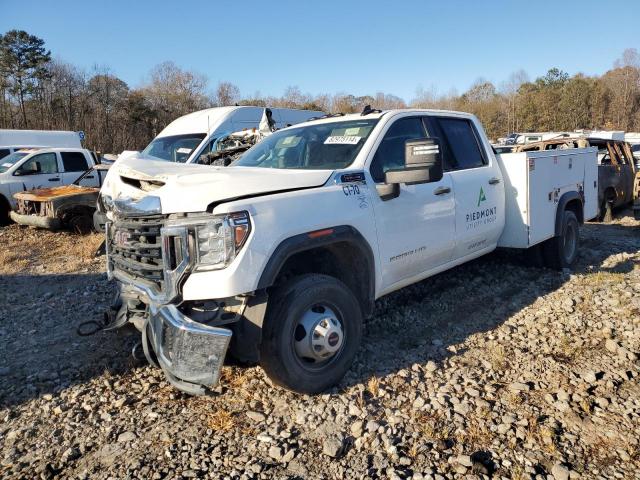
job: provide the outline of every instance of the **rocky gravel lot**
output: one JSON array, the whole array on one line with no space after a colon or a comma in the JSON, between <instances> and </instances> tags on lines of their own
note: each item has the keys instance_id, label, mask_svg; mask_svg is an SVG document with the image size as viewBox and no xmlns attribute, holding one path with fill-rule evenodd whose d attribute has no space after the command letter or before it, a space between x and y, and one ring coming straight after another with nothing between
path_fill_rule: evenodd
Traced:
<instances>
[{"instance_id":1,"label":"rocky gravel lot","mask_svg":"<svg viewBox=\"0 0 640 480\"><path fill-rule=\"evenodd\" d=\"M225 367L222 383L212 397L190 397L173 389L158 370L135 360L129 354L138 337L130 332L103 332L87 337L78 336L75 329L83 321L99 318L116 292L103 273L104 257L92 257L100 237L44 232L12 226L0 229L0 417L0 478L391 478L524 478L640 478L640 225L625 212L612 225L588 224L582 231L582 254L574 271L559 272L523 266L519 256L501 251L378 300L374 316L367 322L364 343L356 363L339 387L321 396L298 396L271 386L259 368Z\"/></svg>"}]
</instances>

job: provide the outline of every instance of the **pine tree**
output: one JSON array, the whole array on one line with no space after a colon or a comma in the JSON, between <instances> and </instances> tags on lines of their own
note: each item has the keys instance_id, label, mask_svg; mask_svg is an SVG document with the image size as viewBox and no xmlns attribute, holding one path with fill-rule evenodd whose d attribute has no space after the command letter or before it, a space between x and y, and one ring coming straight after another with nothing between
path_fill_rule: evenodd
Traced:
<instances>
[{"instance_id":1,"label":"pine tree","mask_svg":"<svg viewBox=\"0 0 640 480\"><path fill-rule=\"evenodd\" d=\"M11 30L0 37L0 75L5 78L8 84L8 91L18 98L25 128L29 127L25 107L25 99L34 93L40 82L49 76L47 65L51 58L50 52L44 48L44 40L21 30Z\"/></svg>"}]
</instances>

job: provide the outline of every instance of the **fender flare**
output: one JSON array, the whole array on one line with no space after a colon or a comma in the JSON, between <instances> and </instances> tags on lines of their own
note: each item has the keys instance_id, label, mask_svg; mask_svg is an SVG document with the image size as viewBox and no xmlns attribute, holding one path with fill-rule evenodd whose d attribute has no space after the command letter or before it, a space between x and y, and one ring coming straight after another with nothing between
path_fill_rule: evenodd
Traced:
<instances>
[{"instance_id":1,"label":"fender flare","mask_svg":"<svg viewBox=\"0 0 640 480\"><path fill-rule=\"evenodd\" d=\"M580 207L583 211L584 207L584 201L582 196L579 192L575 191L571 191L563 194L559 199L556 211L555 228L555 236L560 236L562 232L563 213L565 210L568 203L575 200L578 200L580 204ZM582 211L578 217L580 223L584 223L584 215Z\"/></svg>"},{"instance_id":2,"label":"fender flare","mask_svg":"<svg viewBox=\"0 0 640 480\"><path fill-rule=\"evenodd\" d=\"M365 310L371 310L375 297L375 262L372 248L359 231L350 225L341 225L295 235L284 240L277 246L268 261L259 279L257 290L265 289L273 285L284 264L291 256L305 251L338 243L348 243L355 247L361 252L364 263L361 268L365 269L370 278L367 293L367 298L363 299L370 306Z\"/></svg>"}]
</instances>

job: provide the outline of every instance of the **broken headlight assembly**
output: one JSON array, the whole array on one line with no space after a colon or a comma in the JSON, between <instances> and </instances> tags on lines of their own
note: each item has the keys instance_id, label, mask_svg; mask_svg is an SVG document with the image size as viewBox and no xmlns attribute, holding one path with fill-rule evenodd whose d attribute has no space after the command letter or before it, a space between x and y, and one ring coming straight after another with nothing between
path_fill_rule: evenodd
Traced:
<instances>
[{"instance_id":1,"label":"broken headlight assembly","mask_svg":"<svg viewBox=\"0 0 640 480\"><path fill-rule=\"evenodd\" d=\"M97 210L101 213L106 213L112 210L114 205L112 197L101 192L98 196L97 205Z\"/></svg>"},{"instance_id":2,"label":"broken headlight assembly","mask_svg":"<svg viewBox=\"0 0 640 480\"><path fill-rule=\"evenodd\" d=\"M195 249L197 255L195 269L197 271L205 271L221 269L229 265L234 259L245 243L251 231L251 225L248 212L244 211L221 215L213 216L206 219L196 221L188 227L191 231Z\"/></svg>"}]
</instances>

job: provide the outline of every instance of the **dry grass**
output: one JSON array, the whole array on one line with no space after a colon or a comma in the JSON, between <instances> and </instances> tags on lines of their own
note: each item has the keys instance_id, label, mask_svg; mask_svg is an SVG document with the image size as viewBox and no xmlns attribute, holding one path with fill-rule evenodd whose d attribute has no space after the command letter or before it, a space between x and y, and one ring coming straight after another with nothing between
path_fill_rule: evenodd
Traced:
<instances>
[{"instance_id":1,"label":"dry grass","mask_svg":"<svg viewBox=\"0 0 640 480\"><path fill-rule=\"evenodd\" d=\"M560 362L569 364L573 363L583 354L585 350L583 346L579 346L575 344L575 340L571 337L566 334L561 337L557 351L553 355L554 359Z\"/></svg>"},{"instance_id":2,"label":"dry grass","mask_svg":"<svg viewBox=\"0 0 640 480\"><path fill-rule=\"evenodd\" d=\"M503 345L499 344L496 344L488 349L489 362L491 363L492 369L496 371L500 371L504 370L508 367L508 363L505 349Z\"/></svg>"},{"instance_id":3,"label":"dry grass","mask_svg":"<svg viewBox=\"0 0 640 480\"><path fill-rule=\"evenodd\" d=\"M587 283L598 285L623 282L625 279L625 274L619 272L599 271L594 273L588 274L584 277Z\"/></svg>"},{"instance_id":4,"label":"dry grass","mask_svg":"<svg viewBox=\"0 0 640 480\"><path fill-rule=\"evenodd\" d=\"M513 480L524 480L529 478L531 477L527 474L522 466L518 464L517 464L515 465L514 465L510 473L510 478Z\"/></svg>"},{"instance_id":5,"label":"dry grass","mask_svg":"<svg viewBox=\"0 0 640 480\"><path fill-rule=\"evenodd\" d=\"M439 440L446 440L452 437L454 430L452 423L447 420L441 413L437 412L430 413L418 412L413 417L413 423L417 426L419 433L428 440L434 441Z\"/></svg>"},{"instance_id":6,"label":"dry grass","mask_svg":"<svg viewBox=\"0 0 640 480\"><path fill-rule=\"evenodd\" d=\"M619 445L613 440L607 437L599 436L597 440L587 446L588 454L588 458L591 458L593 463L599 467L602 468L614 465L619 461L618 457L615 451Z\"/></svg>"},{"instance_id":7,"label":"dry grass","mask_svg":"<svg viewBox=\"0 0 640 480\"><path fill-rule=\"evenodd\" d=\"M409 448L406 453L409 458L415 459L419 454L423 452L424 448L423 444L419 441L414 439L412 442L411 446Z\"/></svg>"},{"instance_id":8,"label":"dry grass","mask_svg":"<svg viewBox=\"0 0 640 480\"><path fill-rule=\"evenodd\" d=\"M367 389L371 395L375 398L378 397L380 388L380 381L378 377L373 376L368 380L367 385Z\"/></svg>"},{"instance_id":9,"label":"dry grass","mask_svg":"<svg viewBox=\"0 0 640 480\"><path fill-rule=\"evenodd\" d=\"M491 410L482 407L467 417L467 425L464 431L456 434L456 439L458 443L476 449L489 448L493 439L493 434L487 426L491 416Z\"/></svg>"},{"instance_id":10,"label":"dry grass","mask_svg":"<svg viewBox=\"0 0 640 480\"><path fill-rule=\"evenodd\" d=\"M233 414L224 408L220 408L214 412L207 413L207 426L211 429L217 432L226 432L232 430L236 425L235 418Z\"/></svg>"},{"instance_id":11,"label":"dry grass","mask_svg":"<svg viewBox=\"0 0 640 480\"><path fill-rule=\"evenodd\" d=\"M46 273L70 273L85 269L95 264L95 253L105 237L101 234L79 235L67 232L53 232L12 225L2 229L0 240L4 248L0 249L0 274L11 274L42 273L42 267L46 268Z\"/></svg>"}]
</instances>

